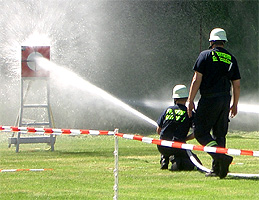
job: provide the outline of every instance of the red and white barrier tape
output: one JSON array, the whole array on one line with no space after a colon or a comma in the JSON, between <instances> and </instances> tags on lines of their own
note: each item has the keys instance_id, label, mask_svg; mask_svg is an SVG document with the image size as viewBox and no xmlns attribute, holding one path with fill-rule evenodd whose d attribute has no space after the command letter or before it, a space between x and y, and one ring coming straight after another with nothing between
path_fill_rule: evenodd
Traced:
<instances>
[{"instance_id":1,"label":"red and white barrier tape","mask_svg":"<svg viewBox=\"0 0 259 200\"><path fill-rule=\"evenodd\" d=\"M27 133L43 134L62 135L82 135L86 134L93 135L114 135L114 132L112 131L94 130L75 129L62 129L44 128L25 127L1 126L0 126L0 131L16 132Z\"/></svg>"},{"instance_id":2,"label":"red and white barrier tape","mask_svg":"<svg viewBox=\"0 0 259 200\"><path fill-rule=\"evenodd\" d=\"M0 172L12 172L27 171L50 171L54 169L0 169Z\"/></svg>"},{"instance_id":3,"label":"red and white barrier tape","mask_svg":"<svg viewBox=\"0 0 259 200\"><path fill-rule=\"evenodd\" d=\"M128 139L141 141L147 143L160 145L170 147L191 150L203 151L209 153L219 153L233 155L245 155L259 157L259 151L258 151L231 149L216 147L211 147L196 145L189 144L172 141L168 141L164 140L156 139L151 138L138 135L125 134L121 133L117 133L116 135L123 138ZM4 126L0 126L0 131L18 132L25 133L45 134L60 135L79 135L83 134L96 135L114 135L114 131L91 130L77 129L60 129L44 128L22 127Z\"/></svg>"},{"instance_id":4,"label":"red and white barrier tape","mask_svg":"<svg viewBox=\"0 0 259 200\"><path fill-rule=\"evenodd\" d=\"M259 151L244 150L232 149L223 148L217 147L210 147L195 145L177 142L171 141L162 140L145 137L137 135L132 135L128 134L118 133L117 136L127 139L142 141L142 142L155 144L163 146L177 148L189 150L194 150L203 151L209 153L218 153L234 155L245 155L259 157Z\"/></svg>"}]
</instances>

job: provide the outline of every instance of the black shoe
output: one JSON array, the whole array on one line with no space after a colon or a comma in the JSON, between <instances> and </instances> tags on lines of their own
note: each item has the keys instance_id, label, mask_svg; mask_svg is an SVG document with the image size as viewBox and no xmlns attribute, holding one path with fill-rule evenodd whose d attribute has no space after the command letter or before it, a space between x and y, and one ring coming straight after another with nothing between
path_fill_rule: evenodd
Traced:
<instances>
[{"instance_id":1,"label":"black shoe","mask_svg":"<svg viewBox=\"0 0 259 200\"><path fill-rule=\"evenodd\" d=\"M170 158L163 155L161 155L160 164L161 164L161 168L159 169L168 169L169 159Z\"/></svg>"},{"instance_id":2,"label":"black shoe","mask_svg":"<svg viewBox=\"0 0 259 200\"><path fill-rule=\"evenodd\" d=\"M159 168L163 170L164 169L168 169L168 164L161 164L161 168Z\"/></svg>"},{"instance_id":3,"label":"black shoe","mask_svg":"<svg viewBox=\"0 0 259 200\"><path fill-rule=\"evenodd\" d=\"M170 169L170 171L180 171L178 166L177 165L175 161L173 164L172 162L172 165Z\"/></svg>"},{"instance_id":4,"label":"black shoe","mask_svg":"<svg viewBox=\"0 0 259 200\"><path fill-rule=\"evenodd\" d=\"M173 157L175 158L171 160L172 165L170 171L180 171L182 169L181 166L181 159L177 157Z\"/></svg>"},{"instance_id":5,"label":"black shoe","mask_svg":"<svg viewBox=\"0 0 259 200\"><path fill-rule=\"evenodd\" d=\"M219 174L213 171L211 171L209 172L204 175L207 177L214 177L219 176Z\"/></svg>"},{"instance_id":6,"label":"black shoe","mask_svg":"<svg viewBox=\"0 0 259 200\"><path fill-rule=\"evenodd\" d=\"M220 163L219 168L220 166L219 175L220 179L222 179L226 177L229 171L229 166L231 163L233 159L233 157L227 155L223 155L225 156L223 157L219 160L219 165Z\"/></svg>"}]
</instances>

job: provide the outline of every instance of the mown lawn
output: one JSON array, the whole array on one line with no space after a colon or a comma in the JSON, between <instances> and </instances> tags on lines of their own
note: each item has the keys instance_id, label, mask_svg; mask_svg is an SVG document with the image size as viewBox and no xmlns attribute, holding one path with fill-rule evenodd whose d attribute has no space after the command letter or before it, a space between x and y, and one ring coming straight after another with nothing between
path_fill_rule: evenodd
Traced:
<instances>
[{"instance_id":1,"label":"mown lawn","mask_svg":"<svg viewBox=\"0 0 259 200\"><path fill-rule=\"evenodd\" d=\"M73 199L112 199L114 194L113 190L114 180L113 172L114 168L114 140L113 136L79 136L75 137L67 136L58 136L54 153L45 149L49 146L45 144L24 144L20 146L20 153L15 153L15 147L8 148L7 139L12 134L8 133L0 132L0 169L52 168L52 171L34 172L4 172L0 173L0 199L9 200L20 200ZM148 144L136 141L119 138L119 199L177 199L181 200L222 199L227 200L240 199L259 199L259 179L227 177L224 179L213 177L208 178L202 173L197 171L185 172L171 172L168 170L160 170L159 160L160 156L154 144ZM228 134L227 143L228 148L240 149L259 150L259 132L233 132ZM246 173L259 174L259 158L250 156L234 156L234 161L230 168L231 173ZM206 153L195 151L206 167L210 168L211 157ZM188 143L194 144L198 144L194 139ZM147 137L158 138L158 135L150 135Z\"/></svg>"}]
</instances>

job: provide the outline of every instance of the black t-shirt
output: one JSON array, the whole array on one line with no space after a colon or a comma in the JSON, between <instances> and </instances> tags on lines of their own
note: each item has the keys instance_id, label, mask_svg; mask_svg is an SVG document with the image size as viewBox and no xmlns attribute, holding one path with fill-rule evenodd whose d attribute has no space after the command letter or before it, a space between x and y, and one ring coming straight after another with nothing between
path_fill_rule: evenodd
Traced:
<instances>
[{"instance_id":1,"label":"black t-shirt","mask_svg":"<svg viewBox=\"0 0 259 200\"><path fill-rule=\"evenodd\" d=\"M229 81L241 79L240 75L238 65L235 57L226 50L220 47L216 47L216 48L208 50L202 51L197 59L193 68L194 70L199 72L199 73L203 74L202 81L200 87L200 94L203 96L219 96L223 95L230 94L231 82Z\"/></svg>"},{"instance_id":2,"label":"black t-shirt","mask_svg":"<svg viewBox=\"0 0 259 200\"><path fill-rule=\"evenodd\" d=\"M185 142L185 139L188 133L190 128L192 125L193 118L189 118L187 113L187 109L185 105L180 104L176 104L178 105L171 106L166 109L161 115L157 121L158 126L161 127L160 139L168 140L172 140L176 141Z\"/></svg>"}]
</instances>

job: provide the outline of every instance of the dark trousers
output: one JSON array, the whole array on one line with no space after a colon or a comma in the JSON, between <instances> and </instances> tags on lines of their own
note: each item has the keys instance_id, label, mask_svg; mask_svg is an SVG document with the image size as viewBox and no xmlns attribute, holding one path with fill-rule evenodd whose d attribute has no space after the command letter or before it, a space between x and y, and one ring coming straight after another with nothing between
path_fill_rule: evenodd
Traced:
<instances>
[{"instance_id":1,"label":"dark trousers","mask_svg":"<svg viewBox=\"0 0 259 200\"><path fill-rule=\"evenodd\" d=\"M164 165L168 165L170 160L172 164L171 170L177 171L178 170L192 170L194 169L194 165L191 161L186 151L186 150L183 149L173 148L157 145L157 147L159 151L161 154L161 158L160 163ZM197 156L194 154L193 154L196 159L201 163Z\"/></svg>"},{"instance_id":2,"label":"dark trousers","mask_svg":"<svg viewBox=\"0 0 259 200\"><path fill-rule=\"evenodd\" d=\"M198 104L194 121L195 127L194 131L195 137L200 144L206 146L206 145L211 146L226 147L226 136L228 129L230 104L231 96L227 95L228 96L224 96L209 98L201 98ZM218 171L219 165L217 161L218 154L210 154L213 159L212 168L214 171ZM210 132L212 129L212 135Z\"/></svg>"},{"instance_id":3,"label":"dark trousers","mask_svg":"<svg viewBox=\"0 0 259 200\"><path fill-rule=\"evenodd\" d=\"M228 129L229 117L230 102L231 98L230 96L220 96L222 97L206 98L201 98L198 104L194 121L195 125L195 127L194 131L195 137L200 144L205 146L209 143L213 141L217 141L217 146L224 147L225 147L226 141L225 137L227 133ZM212 130L212 134L210 134L211 129Z\"/></svg>"}]
</instances>

